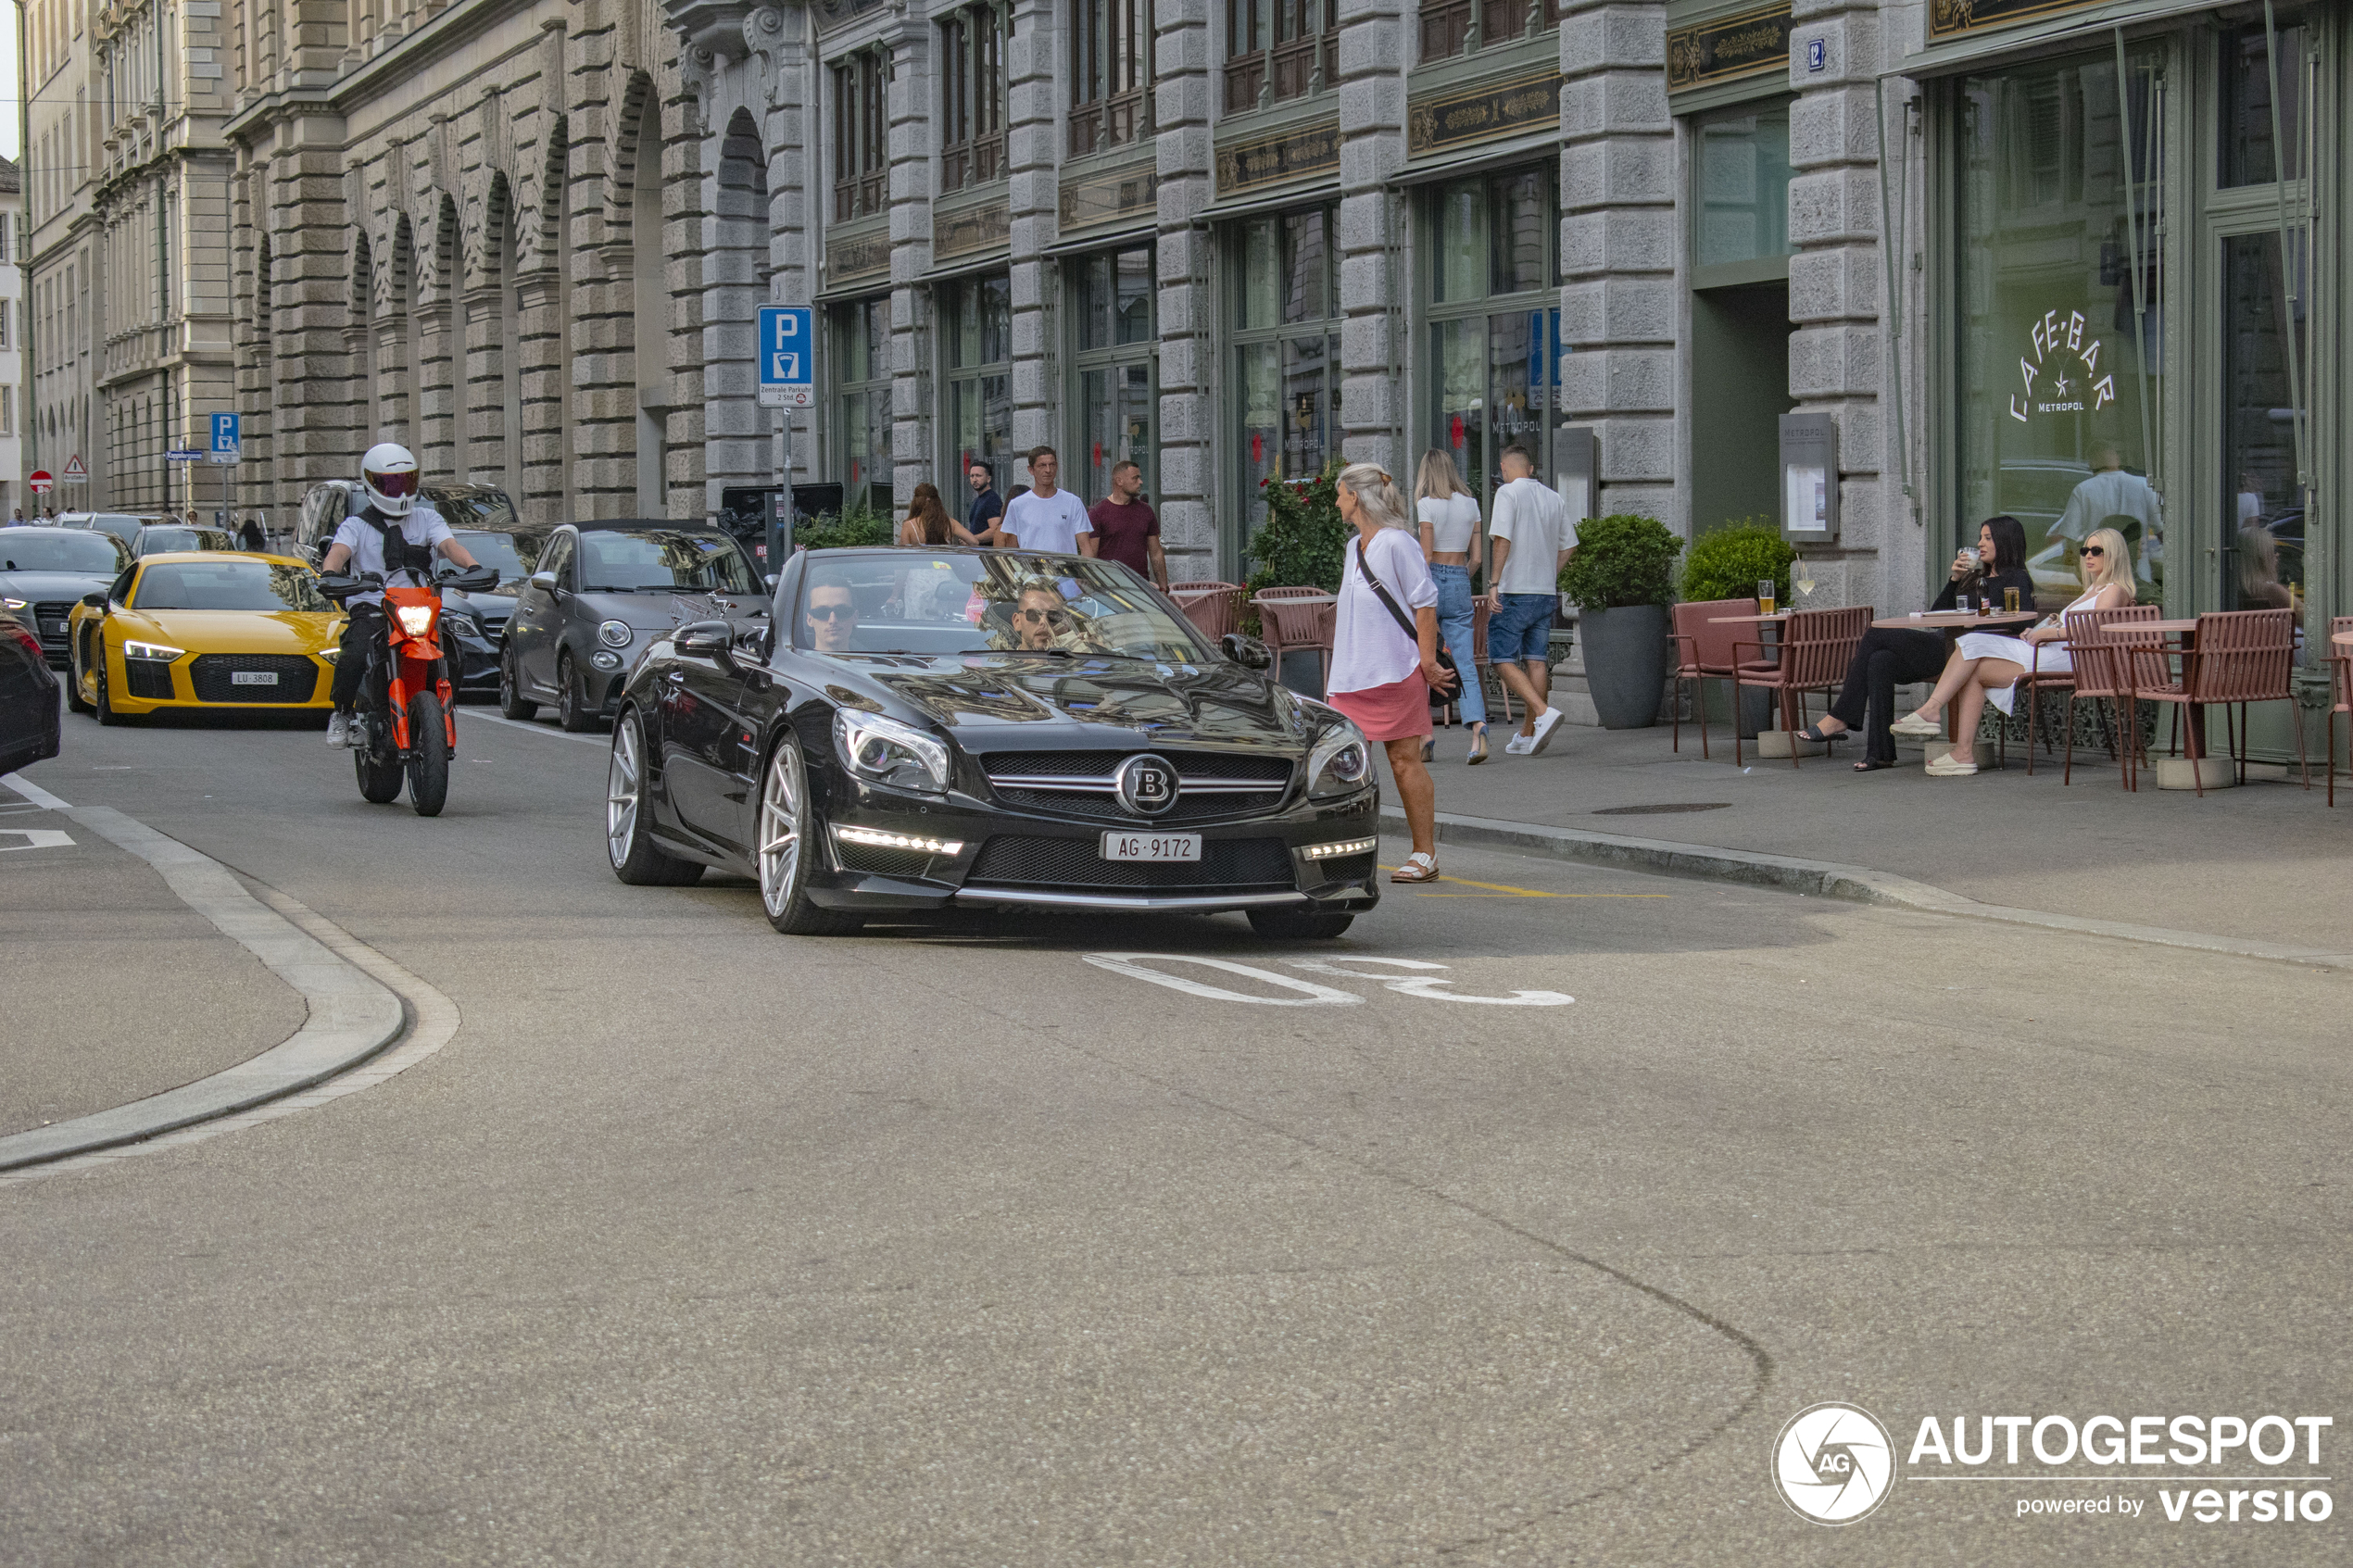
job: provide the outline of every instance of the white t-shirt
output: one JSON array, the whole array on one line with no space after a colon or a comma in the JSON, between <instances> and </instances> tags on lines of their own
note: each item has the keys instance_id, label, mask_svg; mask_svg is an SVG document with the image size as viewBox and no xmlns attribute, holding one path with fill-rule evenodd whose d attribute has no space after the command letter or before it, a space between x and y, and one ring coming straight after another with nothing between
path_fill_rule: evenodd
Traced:
<instances>
[{"instance_id":1,"label":"white t-shirt","mask_svg":"<svg viewBox=\"0 0 2353 1568\"><path fill-rule=\"evenodd\" d=\"M1468 553L1479 521L1479 508L1476 497L1457 493L1442 497L1425 497L1417 503L1418 521L1432 526L1433 551L1440 553Z\"/></svg>"},{"instance_id":2,"label":"white t-shirt","mask_svg":"<svg viewBox=\"0 0 2353 1568\"><path fill-rule=\"evenodd\" d=\"M1348 541L1336 611L1334 646L1326 690L1350 693L1391 684L1416 673L1420 664L1418 641L1406 633L1365 579L1356 563L1361 535ZM1411 620L1416 609L1437 604L1438 592L1416 536L1403 528L1383 528L1375 533L1365 562Z\"/></svg>"},{"instance_id":3,"label":"white t-shirt","mask_svg":"<svg viewBox=\"0 0 2353 1568\"><path fill-rule=\"evenodd\" d=\"M1076 537L1095 532L1078 495L1059 488L1051 497L1038 495L1035 490L1015 498L1006 509L1001 530L1015 536L1020 550L1068 554L1077 554Z\"/></svg>"},{"instance_id":4,"label":"white t-shirt","mask_svg":"<svg viewBox=\"0 0 2353 1568\"><path fill-rule=\"evenodd\" d=\"M384 572L384 540L373 521L359 512L345 518L330 544L348 546L352 551L346 571L352 575ZM403 537L411 545L430 548L453 537L453 533L438 513L420 503L399 523ZM386 576L388 586L426 586L430 583L411 571ZM350 595L348 603L380 604L383 596L379 592Z\"/></svg>"},{"instance_id":5,"label":"white t-shirt","mask_svg":"<svg viewBox=\"0 0 2353 1568\"><path fill-rule=\"evenodd\" d=\"M1511 540L1511 548L1495 589L1500 594L1556 596L1560 551L1566 547L1566 507L1561 496L1530 476L1506 483L1495 493L1491 537Z\"/></svg>"}]
</instances>

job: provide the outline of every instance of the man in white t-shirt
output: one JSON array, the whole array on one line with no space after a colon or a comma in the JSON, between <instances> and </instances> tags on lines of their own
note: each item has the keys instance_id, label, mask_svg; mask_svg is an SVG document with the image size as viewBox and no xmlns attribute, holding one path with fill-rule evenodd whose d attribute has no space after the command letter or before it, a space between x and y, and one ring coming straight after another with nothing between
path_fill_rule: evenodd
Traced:
<instances>
[{"instance_id":1,"label":"man in white t-shirt","mask_svg":"<svg viewBox=\"0 0 2353 1568\"><path fill-rule=\"evenodd\" d=\"M1010 501L1000 527L1006 547L1048 553L1077 554L1091 558L1097 554L1093 527L1081 498L1073 493L1057 489L1058 455L1052 447L1039 446L1028 456L1031 491Z\"/></svg>"},{"instance_id":2,"label":"man in white t-shirt","mask_svg":"<svg viewBox=\"0 0 2353 1568\"><path fill-rule=\"evenodd\" d=\"M1535 461L1525 448L1516 444L1505 448L1499 464L1505 479L1492 501L1489 654L1494 667L1507 687L1529 710L1519 734L1505 744L1506 755L1530 755L1542 751L1565 715L1549 704L1549 633L1558 604L1557 578L1568 554L1567 521L1563 498L1534 477Z\"/></svg>"}]
</instances>

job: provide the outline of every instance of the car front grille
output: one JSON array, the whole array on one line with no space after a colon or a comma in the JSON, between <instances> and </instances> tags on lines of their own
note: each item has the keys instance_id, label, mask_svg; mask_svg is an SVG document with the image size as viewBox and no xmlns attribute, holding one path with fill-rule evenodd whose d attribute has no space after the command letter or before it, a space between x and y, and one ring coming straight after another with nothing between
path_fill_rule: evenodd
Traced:
<instances>
[{"instance_id":1,"label":"car front grille","mask_svg":"<svg viewBox=\"0 0 2353 1568\"><path fill-rule=\"evenodd\" d=\"M190 668L191 683L196 700L208 703L261 704L303 704L315 699L321 670L310 658L295 655L211 654L197 656ZM274 673L278 678L275 685L237 684L233 677L239 672Z\"/></svg>"},{"instance_id":2,"label":"car front grille","mask_svg":"<svg viewBox=\"0 0 2353 1568\"><path fill-rule=\"evenodd\" d=\"M45 650L63 655L69 648L69 620L74 605L73 601L57 602L37 602L32 607L39 637Z\"/></svg>"},{"instance_id":3,"label":"car front grille","mask_svg":"<svg viewBox=\"0 0 2353 1568\"><path fill-rule=\"evenodd\" d=\"M1291 891L1295 887L1291 856L1282 841L1276 839L1211 840L1202 845L1202 859L1195 862L1113 861L1101 859L1100 839L996 835L984 845L968 880L972 884L1107 890L1214 888L1220 891Z\"/></svg>"},{"instance_id":4,"label":"car front grille","mask_svg":"<svg viewBox=\"0 0 2353 1568\"><path fill-rule=\"evenodd\" d=\"M1104 751L997 752L981 757L997 797L1014 808L1069 815L1174 823L1259 814L1279 807L1290 786L1293 765L1288 759L1260 755L1186 750L1156 750L1151 753L1169 762L1179 772L1178 797L1167 810L1147 819L1126 811L1113 792L1112 776L1129 753Z\"/></svg>"},{"instance_id":5,"label":"car front grille","mask_svg":"<svg viewBox=\"0 0 2353 1568\"><path fill-rule=\"evenodd\" d=\"M131 697L143 700L170 701L175 697L170 663L145 659L136 660L125 659L127 693Z\"/></svg>"}]
</instances>

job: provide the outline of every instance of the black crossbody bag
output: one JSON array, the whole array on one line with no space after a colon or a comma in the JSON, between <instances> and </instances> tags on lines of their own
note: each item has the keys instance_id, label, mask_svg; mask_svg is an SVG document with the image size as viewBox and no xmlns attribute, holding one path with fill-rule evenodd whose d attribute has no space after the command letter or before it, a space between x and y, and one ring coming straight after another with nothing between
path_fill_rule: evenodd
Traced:
<instances>
[{"instance_id":1,"label":"black crossbody bag","mask_svg":"<svg viewBox=\"0 0 2353 1568\"><path fill-rule=\"evenodd\" d=\"M1359 572L1408 637L1418 647L1418 633L1414 621L1392 596L1379 579L1371 572L1364 558L1362 538L1353 542L1353 561ZM1449 693L1461 690L1462 679L1454 659L1441 637L1437 643L1436 657L1440 667L1453 676L1450 685L1440 689Z\"/></svg>"}]
</instances>

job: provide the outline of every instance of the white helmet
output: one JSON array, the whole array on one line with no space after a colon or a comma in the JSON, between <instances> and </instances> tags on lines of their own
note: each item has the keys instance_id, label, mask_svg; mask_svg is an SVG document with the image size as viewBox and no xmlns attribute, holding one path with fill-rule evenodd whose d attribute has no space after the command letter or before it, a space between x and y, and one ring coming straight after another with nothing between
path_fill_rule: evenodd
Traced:
<instances>
[{"instance_id":1,"label":"white helmet","mask_svg":"<svg viewBox=\"0 0 2353 1568\"><path fill-rule=\"evenodd\" d=\"M420 473L416 459L407 448L396 443L381 443L369 449L362 461L362 481L373 508L389 519L406 518L413 508L420 486Z\"/></svg>"}]
</instances>

